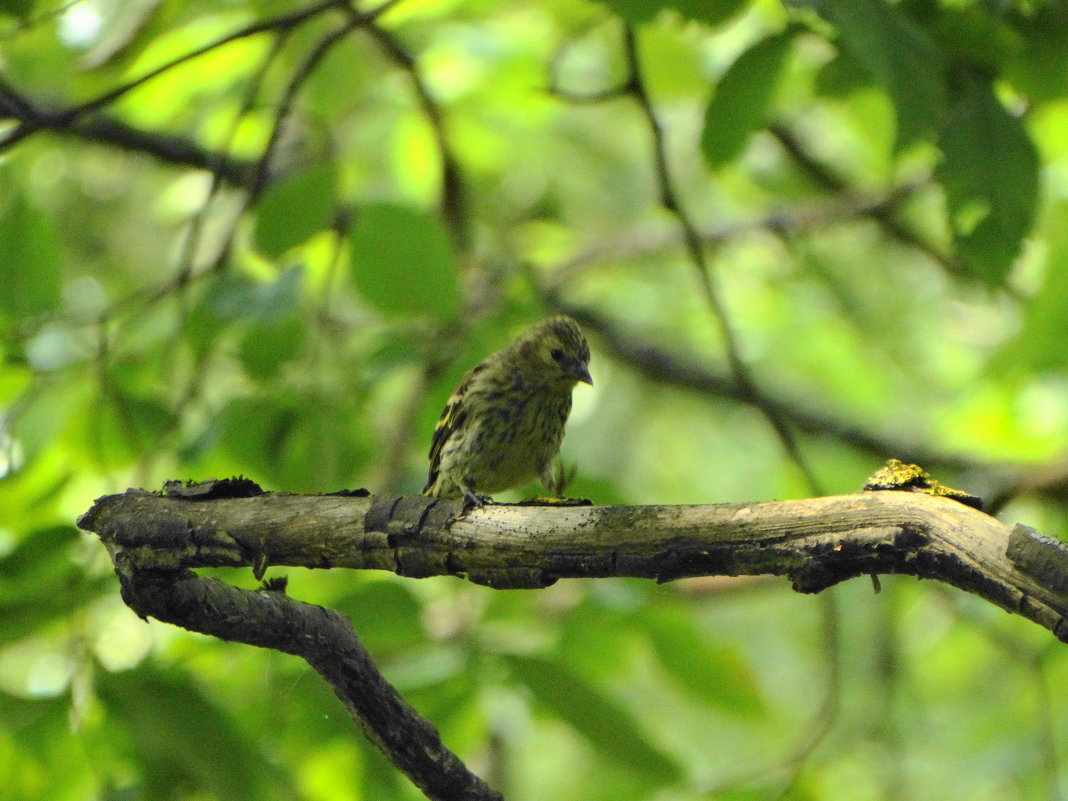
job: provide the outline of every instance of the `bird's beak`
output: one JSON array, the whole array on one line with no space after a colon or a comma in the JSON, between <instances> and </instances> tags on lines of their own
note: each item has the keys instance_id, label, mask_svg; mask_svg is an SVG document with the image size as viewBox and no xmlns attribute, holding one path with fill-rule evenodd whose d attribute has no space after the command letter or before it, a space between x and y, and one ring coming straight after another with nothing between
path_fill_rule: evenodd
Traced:
<instances>
[{"instance_id":1,"label":"bird's beak","mask_svg":"<svg viewBox=\"0 0 1068 801\"><path fill-rule=\"evenodd\" d=\"M571 374L579 381L587 384L593 387L593 380L590 374L587 363L582 362L577 362L574 367L574 372Z\"/></svg>"}]
</instances>

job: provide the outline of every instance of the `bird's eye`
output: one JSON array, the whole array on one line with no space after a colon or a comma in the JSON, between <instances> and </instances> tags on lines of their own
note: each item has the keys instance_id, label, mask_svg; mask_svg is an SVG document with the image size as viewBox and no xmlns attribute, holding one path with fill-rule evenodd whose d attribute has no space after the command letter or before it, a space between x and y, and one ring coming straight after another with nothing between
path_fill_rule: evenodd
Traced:
<instances>
[{"instance_id":1,"label":"bird's eye","mask_svg":"<svg viewBox=\"0 0 1068 801\"><path fill-rule=\"evenodd\" d=\"M564 351L558 348L555 348L550 351L550 355L553 359L553 360L558 362L562 360L564 356Z\"/></svg>"}]
</instances>

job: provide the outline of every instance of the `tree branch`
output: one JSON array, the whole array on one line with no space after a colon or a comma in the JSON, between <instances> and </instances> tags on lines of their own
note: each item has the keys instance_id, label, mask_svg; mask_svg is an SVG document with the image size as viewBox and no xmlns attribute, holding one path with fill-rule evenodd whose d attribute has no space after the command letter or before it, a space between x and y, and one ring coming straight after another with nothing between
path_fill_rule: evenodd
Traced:
<instances>
[{"instance_id":1,"label":"tree branch","mask_svg":"<svg viewBox=\"0 0 1068 801\"><path fill-rule=\"evenodd\" d=\"M443 801L501 801L501 797L442 743L439 733L383 678L346 617L334 611L292 599L276 589L243 590L215 578L198 576L182 564L239 564L244 547L225 543L226 535L191 519L179 522L186 511L207 511L226 500L190 501L138 492L102 497L79 523L98 532L107 545L121 583L123 600L138 614L226 640L277 650L302 657L326 680L368 738L432 800ZM251 508L263 500L287 496L264 496L239 499L249 505L228 506L242 518L249 512L270 531L274 524ZM260 544L274 552L293 531L277 540L270 534ZM307 556L324 567L331 557L322 551ZM303 561L297 553L289 553L279 563ZM248 551L256 565L263 565L253 551ZM268 518L282 509L267 509ZM217 522L225 527L226 513ZM173 501L179 505L166 510Z\"/></svg>"},{"instance_id":2,"label":"tree branch","mask_svg":"<svg viewBox=\"0 0 1068 801\"><path fill-rule=\"evenodd\" d=\"M241 590L217 579L197 576L191 570L139 569L122 555L116 555L115 565L122 581L124 600L139 614L226 640L275 649L304 658L326 680L369 739L431 799L446 801L500 801L501 797L445 747L435 727L423 717L383 678L346 617L332 610L291 599L281 592Z\"/></svg>"},{"instance_id":3,"label":"tree branch","mask_svg":"<svg viewBox=\"0 0 1068 801\"><path fill-rule=\"evenodd\" d=\"M680 230L687 255L696 272L700 288L716 322L723 343L726 360L737 388L752 406L763 415L778 438L786 454L802 474L811 492L820 493L818 477L801 451L796 434L755 380L750 366L743 356L739 338L727 306L722 297L717 278L712 271L712 260L706 258L704 244L693 219L684 207L669 164L666 134L664 127L657 115L644 79L634 27L628 24L624 29L624 53L629 73L628 92L637 103L649 128L661 206L675 218Z\"/></svg>"},{"instance_id":4,"label":"tree branch","mask_svg":"<svg viewBox=\"0 0 1068 801\"><path fill-rule=\"evenodd\" d=\"M453 575L496 588L545 588L560 578L626 576L670 580L690 576L787 575L798 592L814 593L853 577L872 573L907 574L943 581L1028 618L1068 642L1068 547L1021 525L1013 527L954 500L910 492L884 491L786 501L680 506L535 506L492 504L458 519L459 504L417 496L307 495L268 494L200 500L135 491L99 498L78 525L99 535L122 570L177 570L194 567L271 565L386 570L410 577Z\"/></svg>"},{"instance_id":5,"label":"tree branch","mask_svg":"<svg viewBox=\"0 0 1068 801\"><path fill-rule=\"evenodd\" d=\"M872 207L867 213L882 229L887 236L919 251L937 263L949 273L959 277L968 275L965 268L954 254L948 253L917 231L900 221L897 215L898 202L890 202L883 205ZM790 127L783 123L774 123L766 129L815 183L829 192L839 194L850 190L849 183L829 166L823 163L810 152L802 141Z\"/></svg>"},{"instance_id":6,"label":"tree branch","mask_svg":"<svg viewBox=\"0 0 1068 801\"><path fill-rule=\"evenodd\" d=\"M196 567L251 566L259 578L269 565L381 569L412 577L451 575L499 589L545 587L564 577L632 576L666 581L687 576L772 574L789 576L796 591L812 593L862 574L899 573L944 581L1035 622L1068 643L1068 547L1021 525L1011 526L955 500L916 492L880 491L789 501L681 506L572 506L488 505L460 517L460 503L417 496L371 496L362 491L316 496L264 493L251 481L237 479L186 486L170 482L160 494L139 490L99 498L77 524L99 535L113 559L125 602L137 613L210 635L299 655L324 677L365 733L431 800L499 801L501 797L445 747L433 725L419 715L380 674L346 619L334 611L291 599L270 587L250 592L191 572Z\"/></svg>"}]
</instances>

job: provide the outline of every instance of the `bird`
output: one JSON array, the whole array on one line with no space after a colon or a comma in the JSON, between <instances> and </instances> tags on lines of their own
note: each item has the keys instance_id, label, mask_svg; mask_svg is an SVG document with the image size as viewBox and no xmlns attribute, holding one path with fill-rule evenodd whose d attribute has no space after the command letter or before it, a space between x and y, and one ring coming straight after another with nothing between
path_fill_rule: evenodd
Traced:
<instances>
[{"instance_id":1,"label":"bird","mask_svg":"<svg viewBox=\"0 0 1068 801\"><path fill-rule=\"evenodd\" d=\"M558 314L534 324L500 350L483 359L465 374L447 401L434 430L429 453L429 475L422 494L436 498L463 498L465 510L483 506L490 494L511 488L537 476L548 491L553 486L552 463L559 451L565 424L572 406L572 390L579 382L594 385L589 369L590 353L588 343L574 318Z\"/></svg>"}]
</instances>

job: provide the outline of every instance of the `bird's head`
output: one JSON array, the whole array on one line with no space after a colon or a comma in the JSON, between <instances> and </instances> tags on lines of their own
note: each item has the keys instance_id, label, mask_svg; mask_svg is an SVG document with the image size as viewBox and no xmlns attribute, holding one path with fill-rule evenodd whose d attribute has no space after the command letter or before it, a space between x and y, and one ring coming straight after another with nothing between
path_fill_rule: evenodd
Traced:
<instances>
[{"instance_id":1,"label":"bird's head","mask_svg":"<svg viewBox=\"0 0 1068 801\"><path fill-rule=\"evenodd\" d=\"M579 381L592 385L593 381L589 371L590 349L578 325L572 318L565 316L555 316L547 318L528 329L515 343L519 352L520 359L527 371L536 375L548 383L567 385L568 389Z\"/></svg>"}]
</instances>

